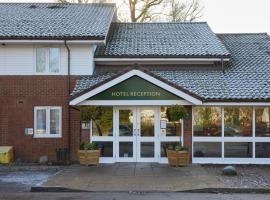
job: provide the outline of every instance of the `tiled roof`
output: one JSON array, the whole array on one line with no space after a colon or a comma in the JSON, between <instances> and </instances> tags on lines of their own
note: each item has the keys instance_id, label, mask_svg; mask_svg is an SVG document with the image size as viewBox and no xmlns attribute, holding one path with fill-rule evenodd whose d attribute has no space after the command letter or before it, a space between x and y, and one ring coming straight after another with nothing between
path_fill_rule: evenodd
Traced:
<instances>
[{"instance_id":1,"label":"tiled roof","mask_svg":"<svg viewBox=\"0 0 270 200\"><path fill-rule=\"evenodd\" d=\"M231 53L231 57L230 66L227 67L224 72L219 69L210 69L204 70L202 69L190 70L186 68L172 71L168 69L169 70L156 71L150 71L159 77L160 77L201 97L206 101L270 101L270 37L266 34L220 34L219 37ZM103 81L111 77L111 73L106 75L99 75L84 77L78 81L72 95L74 95Z\"/></svg>"},{"instance_id":2,"label":"tiled roof","mask_svg":"<svg viewBox=\"0 0 270 200\"><path fill-rule=\"evenodd\" d=\"M0 39L104 39L107 33L114 14L115 8L114 4L82 4L38 3L0 3Z\"/></svg>"},{"instance_id":3,"label":"tiled roof","mask_svg":"<svg viewBox=\"0 0 270 200\"><path fill-rule=\"evenodd\" d=\"M222 43L205 22L186 22L182 23L112 23L109 37L106 46L99 46L96 52L96 57L157 57L161 56L172 57L193 57L220 58L221 56L225 57L229 57L229 52Z\"/></svg>"}]
</instances>

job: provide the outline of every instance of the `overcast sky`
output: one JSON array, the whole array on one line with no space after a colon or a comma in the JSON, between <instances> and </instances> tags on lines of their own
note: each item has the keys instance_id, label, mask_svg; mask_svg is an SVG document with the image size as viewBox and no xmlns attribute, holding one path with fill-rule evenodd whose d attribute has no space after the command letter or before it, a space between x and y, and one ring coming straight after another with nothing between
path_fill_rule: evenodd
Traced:
<instances>
[{"instance_id":1,"label":"overcast sky","mask_svg":"<svg viewBox=\"0 0 270 200\"><path fill-rule=\"evenodd\" d=\"M268 32L270 35L270 0L201 0L204 7L204 14L200 21L207 21L214 32L219 33L224 33L253 32ZM0 2L54 2L58 0L9 0L0 0ZM116 1L122 1L118 0Z\"/></svg>"}]
</instances>

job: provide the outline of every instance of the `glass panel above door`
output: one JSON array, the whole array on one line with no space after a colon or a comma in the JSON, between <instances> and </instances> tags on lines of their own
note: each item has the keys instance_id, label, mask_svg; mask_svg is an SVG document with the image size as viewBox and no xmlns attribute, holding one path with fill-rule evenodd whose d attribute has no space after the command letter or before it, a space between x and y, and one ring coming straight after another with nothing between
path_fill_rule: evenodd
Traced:
<instances>
[{"instance_id":1,"label":"glass panel above door","mask_svg":"<svg viewBox=\"0 0 270 200\"><path fill-rule=\"evenodd\" d=\"M133 111L131 110L119 110L119 136L133 136L133 119L134 121Z\"/></svg>"},{"instance_id":2,"label":"glass panel above door","mask_svg":"<svg viewBox=\"0 0 270 200\"><path fill-rule=\"evenodd\" d=\"M141 137L150 137L154 136L154 132L155 116L155 111L151 109L144 109L140 111L140 116L141 132Z\"/></svg>"}]
</instances>

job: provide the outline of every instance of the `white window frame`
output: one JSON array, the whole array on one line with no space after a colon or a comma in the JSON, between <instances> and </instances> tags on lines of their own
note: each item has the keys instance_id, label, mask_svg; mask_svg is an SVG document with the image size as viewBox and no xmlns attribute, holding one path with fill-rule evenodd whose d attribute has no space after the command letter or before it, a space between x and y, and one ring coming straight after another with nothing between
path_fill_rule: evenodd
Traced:
<instances>
[{"instance_id":1,"label":"white window frame","mask_svg":"<svg viewBox=\"0 0 270 200\"><path fill-rule=\"evenodd\" d=\"M61 48L57 46L53 47L55 46L48 47L44 46L37 46L34 51L34 59L35 65L34 63L35 68L35 70L34 68L36 74L39 75L59 75L61 72ZM59 50L58 65L58 67L59 71L57 72L50 72L50 68L49 64L50 60L49 53L50 55L50 49L54 49L55 48ZM45 49L46 51L46 58L45 71L43 72L37 72L37 50L39 49Z\"/></svg>"},{"instance_id":2,"label":"white window frame","mask_svg":"<svg viewBox=\"0 0 270 200\"><path fill-rule=\"evenodd\" d=\"M210 164L208 163L215 164L270 164L270 158L256 158L255 155L256 151L255 146L256 146L256 142L270 142L270 137L256 137L255 133L256 127L255 129L256 124L255 117L255 108L258 107L270 107L268 106L210 106L213 107L221 107L222 127L222 135L219 137L202 137L194 136L193 128L194 122L194 106L192 109L192 162L195 163ZM240 137L225 137L224 132L224 108L227 107L252 107L252 136L248 137L238 136ZM224 143L227 142L251 142L252 144L252 157L250 158L225 158L224 154L225 152ZM218 158L212 158L206 157L202 158L194 157L194 142L221 142L222 148L222 156ZM206 106L195 106L198 107L208 107Z\"/></svg>"},{"instance_id":3,"label":"white window frame","mask_svg":"<svg viewBox=\"0 0 270 200\"><path fill-rule=\"evenodd\" d=\"M62 136L62 107L56 106L37 106L35 107L34 108L34 138L61 138ZM59 129L59 134L50 134L50 111L52 110L59 110L59 114L60 118L59 121L60 126ZM38 134L36 133L37 127L37 110L42 110L42 109L44 110L45 108L46 112L46 133L44 134Z\"/></svg>"}]
</instances>

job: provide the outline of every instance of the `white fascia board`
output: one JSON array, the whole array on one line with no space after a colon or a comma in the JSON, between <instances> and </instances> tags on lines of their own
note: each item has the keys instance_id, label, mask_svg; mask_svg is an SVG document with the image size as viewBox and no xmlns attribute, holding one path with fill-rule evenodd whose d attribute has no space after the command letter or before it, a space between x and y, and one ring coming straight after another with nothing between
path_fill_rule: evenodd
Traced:
<instances>
[{"instance_id":1,"label":"white fascia board","mask_svg":"<svg viewBox=\"0 0 270 200\"><path fill-rule=\"evenodd\" d=\"M54 44L64 44L65 40L0 40L0 44ZM69 44L101 44L99 43L105 44L105 40L67 40L65 41Z\"/></svg>"},{"instance_id":2,"label":"white fascia board","mask_svg":"<svg viewBox=\"0 0 270 200\"><path fill-rule=\"evenodd\" d=\"M156 105L160 106L177 105L175 104L182 105L191 105L193 104L185 100L97 100L89 101L91 100L86 100L76 105L79 106L86 105L91 106L89 105L102 106L134 106L134 105L138 106L143 105L143 106Z\"/></svg>"},{"instance_id":3,"label":"white fascia board","mask_svg":"<svg viewBox=\"0 0 270 200\"><path fill-rule=\"evenodd\" d=\"M137 76L154 84L184 99L195 105L202 105L202 101L199 100L195 98L190 95L183 92L159 80L139 70L134 69L100 86L76 98L70 101L70 105L77 105L89 98L123 81L133 76Z\"/></svg>"},{"instance_id":4,"label":"white fascia board","mask_svg":"<svg viewBox=\"0 0 270 200\"><path fill-rule=\"evenodd\" d=\"M207 103L203 103L202 106L270 106L270 102L205 102Z\"/></svg>"},{"instance_id":5,"label":"white fascia board","mask_svg":"<svg viewBox=\"0 0 270 200\"><path fill-rule=\"evenodd\" d=\"M94 58L94 61L97 62L148 62L159 61L163 62L170 61L178 61L189 62L214 62L221 61L221 58ZM225 58L222 60L226 62L230 60L229 58Z\"/></svg>"}]
</instances>

